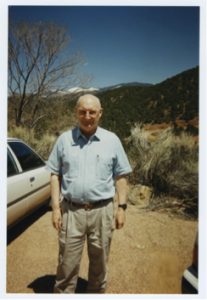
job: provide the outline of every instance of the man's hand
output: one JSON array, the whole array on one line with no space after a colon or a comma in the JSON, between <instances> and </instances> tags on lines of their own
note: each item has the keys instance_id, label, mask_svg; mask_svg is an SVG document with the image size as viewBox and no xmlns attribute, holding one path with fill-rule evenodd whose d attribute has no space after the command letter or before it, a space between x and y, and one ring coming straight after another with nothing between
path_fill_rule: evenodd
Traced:
<instances>
[{"instance_id":1,"label":"man's hand","mask_svg":"<svg viewBox=\"0 0 207 300\"><path fill-rule=\"evenodd\" d=\"M126 203L127 193L127 186L126 175L121 175L116 177L116 186L118 197L118 204L124 204ZM122 207L118 207L117 214L116 212L115 224L117 229L121 229L123 226L125 222L125 211Z\"/></svg>"},{"instance_id":2,"label":"man's hand","mask_svg":"<svg viewBox=\"0 0 207 300\"><path fill-rule=\"evenodd\" d=\"M60 190L61 182L61 176L57 175L52 173L51 176L50 185L51 191L52 207L53 211L52 216L52 223L55 229L59 231L61 229L62 225L62 217L59 205Z\"/></svg>"},{"instance_id":3,"label":"man's hand","mask_svg":"<svg viewBox=\"0 0 207 300\"><path fill-rule=\"evenodd\" d=\"M59 231L61 229L62 225L62 217L60 209L54 209L52 215L52 223L55 229Z\"/></svg>"},{"instance_id":4,"label":"man's hand","mask_svg":"<svg viewBox=\"0 0 207 300\"><path fill-rule=\"evenodd\" d=\"M117 211L115 221L116 227L117 229L121 229L123 226L125 222L125 211L124 209L119 207Z\"/></svg>"}]
</instances>

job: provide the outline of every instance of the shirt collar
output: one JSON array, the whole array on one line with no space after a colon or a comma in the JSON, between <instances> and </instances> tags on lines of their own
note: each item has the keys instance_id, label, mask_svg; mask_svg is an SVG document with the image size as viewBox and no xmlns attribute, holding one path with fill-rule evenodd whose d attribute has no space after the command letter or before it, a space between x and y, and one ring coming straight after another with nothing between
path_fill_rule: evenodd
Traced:
<instances>
[{"instance_id":1,"label":"shirt collar","mask_svg":"<svg viewBox=\"0 0 207 300\"><path fill-rule=\"evenodd\" d=\"M101 137L101 131L99 126L98 126L96 131L93 136L95 136L99 141ZM84 136L84 135L81 131L79 127L77 129L77 140L80 136Z\"/></svg>"},{"instance_id":2,"label":"shirt collar","mask_svg":"<svg viewBox=\"0 0 207 300\"><path fill-rule=\"evenodd\" d=\"M80 136L84 136L83 135L79 127L77 127L77 137L76 135L77 140Z\"/></svg>"},{"instance_id":3,"label":"shirt collar","mask_svg":"<svg viewBox=\"0 0 207 300\"><path fill-rule=\"evenodd\" d=\"M99 141L101 138L101 131L99 126L98 126L96 131L94 135Z\"/></svg>"}]
</instances>

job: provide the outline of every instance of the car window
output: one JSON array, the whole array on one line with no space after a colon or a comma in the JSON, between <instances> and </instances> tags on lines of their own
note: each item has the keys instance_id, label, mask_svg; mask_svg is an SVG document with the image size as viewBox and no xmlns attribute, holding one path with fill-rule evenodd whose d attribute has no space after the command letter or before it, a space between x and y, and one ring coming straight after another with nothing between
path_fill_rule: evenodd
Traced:
<instances>
[{"instance_id":1,"label":"car window","mask_svg":"<svg viewBox=\"0 0 207 300\"><path fill-rule=\"evenodd\" d=\"M26 145L20 142L8 142L9 145L15 154L18 159L23 171L26 171L38 168L44 166L45 166L45 164L43 160L31 149Z\"/></svg>"},{"instance_id":2,"label":"car window","mask_svg":"<svg viewBox=\"0 0 207 300\"><path fill-rule=\"evenodd\" d=\"M7 151L7 177L13 176L14 175L18 173L18 170L15 162L14 161L12 156L8 150Z\"/></svg>"}]
</instances>

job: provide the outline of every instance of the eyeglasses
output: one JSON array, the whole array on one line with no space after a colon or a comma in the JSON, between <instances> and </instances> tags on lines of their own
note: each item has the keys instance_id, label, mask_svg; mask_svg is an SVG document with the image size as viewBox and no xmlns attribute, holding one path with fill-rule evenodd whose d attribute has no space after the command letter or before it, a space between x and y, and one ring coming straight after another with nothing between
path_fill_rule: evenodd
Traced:
<instances>
[{"instance_id":1,"label":"eyeglasses","mask_svg":"<svg viewBox=\"0 0 207 300\"><path fill-rule=\"evenodd\" d=\"M79 115L84 117L85 116L95 117L96 116L98 111L96 110L87 111L80 109L78 109Z\"/></svg>"}]
</instances>

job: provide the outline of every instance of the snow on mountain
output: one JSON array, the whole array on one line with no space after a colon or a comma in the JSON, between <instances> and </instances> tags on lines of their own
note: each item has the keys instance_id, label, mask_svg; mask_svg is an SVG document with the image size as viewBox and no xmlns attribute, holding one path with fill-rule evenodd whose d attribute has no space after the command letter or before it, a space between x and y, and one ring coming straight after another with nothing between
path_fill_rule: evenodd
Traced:
<instances>
[{"instance_id":1,"label":"snow on mountain","mask_svg":"<svg viewBox=\"0 0 207 300\"><path fill-rule=\"evenodd\" d=\"M69 93L87 92L90 92L99 91L99 89L91 87L88 89L84 89L80 87L75 87L68 90Z\"/></svg>"},{"instance_id":2,"label":"snow on mountain","mask_svg":"<svg viewBox=\"0 0 207 300\"><path fill-rule=\"evenodd\" d=\"M121 87L123 86L119 85L113 88L111 89L116 89Z\"/></svg>"},{"instance_id":3,"label":"snow on mountain","mask_svg":"<svg viewBox=\"0 0 207 300\"><path fill-rule=\"evenodd\" d=\"M68 95L72 93L96 93L105 91L119 88L125 86L137 86L135 85L142 86L152 86L152 84L144 83L133 82L129 83L123 83L115 85L102 88L95 88L91 87L89 88L75 87L71 88L68 90L61 90L57 91L53 90L47 90L43 92L42 97L53 97L64 96ZM13 94L9 93L8 96L10 96ZM33 94L35 94L34 92ZM18 96L18 93L17 94Z\"/></svg>"}]
</instances>

